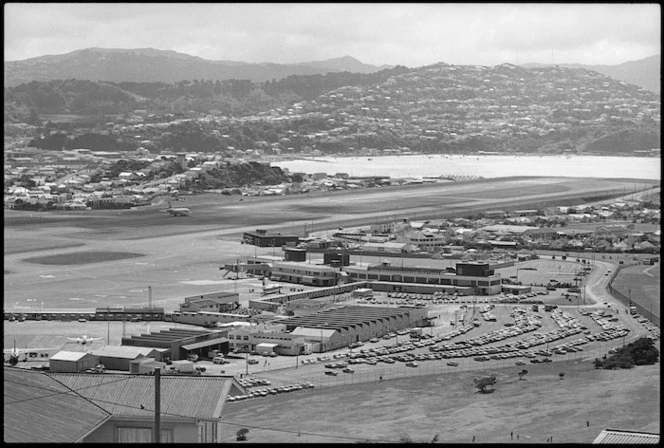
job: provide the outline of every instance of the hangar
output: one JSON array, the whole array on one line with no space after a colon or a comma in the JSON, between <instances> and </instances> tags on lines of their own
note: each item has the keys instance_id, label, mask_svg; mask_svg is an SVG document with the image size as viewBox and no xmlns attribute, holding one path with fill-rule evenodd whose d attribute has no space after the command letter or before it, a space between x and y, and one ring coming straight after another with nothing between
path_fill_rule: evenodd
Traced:
<instances>
[{"instance_id":1,"label":"hangar","mask_svg":"<svg viewBox=\"0 0 664 448\"><path fill-rule=\"evenodd\" d=\"M227 330L217 331L194 330L186 329L170 328L164 331L136 336L122 337L122 346L131 346L148 347L166 349L163 353L164 358L169 357L172 361L186 359L188 355L195 354L201 357L208 357L208 353L213 350L218 350L225 353L228 353L228 347Z\"/></svg>"}]
</instances>

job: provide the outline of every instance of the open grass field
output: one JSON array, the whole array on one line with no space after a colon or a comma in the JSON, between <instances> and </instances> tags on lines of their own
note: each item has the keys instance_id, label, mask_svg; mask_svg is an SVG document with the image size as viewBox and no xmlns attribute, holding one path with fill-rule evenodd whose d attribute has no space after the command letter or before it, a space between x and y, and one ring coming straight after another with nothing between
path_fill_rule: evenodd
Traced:
<instances>
[{"instance_id":1,"label":"open grass field","mask_svg":"<svg viewBox=\"0 0 664 448\"><path fill-rule=\"evenodd\" d=\"M657 316L661 316L660 312L661 302L661 274L660 263L652 266L648 265L634 265L621 269L612 284L616 289L637 303Z\"/></svg>"},{"instance_id":2,"label":"open grass field","mask_svg":"<svg viewBox=\"0 0 664 448\"><path fill-rule=\"evenodd\" d=\"M574 286L574 278L577 278L576 273L582 270L585 265L575 261L577 259L570 257L564 261L560 260L558 256L556 260L546 259L532 260L516 263L515 266L497 269L495 271L505 278L512 278L526 285L544 286L554 280L560 283L570 283Z\"/></svg>"},{"instance_id":3,"label":"open grass field","mask_svg":"<svg viewBox=\"0 0 664 448\"><path fill-rule=\"evenodd\" d=\"M110 261L121 260L143 256L143 254L123 252L112 252L108 251L102 252L95 252L75 252L64 254L23 259L24 262L48 265L80 265Z\"/></svg>"},{"instance_id":4,"label":"open grass field","mask_svg":"<svg viewBox=\"0 0 664 448\"><path fill-rule=\"evenodd\" d=\"M430 442L437 434L439 443L469 443L476 437L475 443L544 443L553 436L553 443L591 443L601 430L611 428L660 433L660 365L637 367L631 370L607 371L595 370L590 362L567 361L554 364L555 368L541 365L528 365L525 380L518 380L519 367L459 373L351 385L225 404L222 442L235 442L235 432L241 428L249 428L248 441L252 443L347 443L370 442ZM491 375L498 377L494 394L478 394L472 379ZM559 379L559 372L565 372L564 380Z\"/></svg>"}]
</instances>

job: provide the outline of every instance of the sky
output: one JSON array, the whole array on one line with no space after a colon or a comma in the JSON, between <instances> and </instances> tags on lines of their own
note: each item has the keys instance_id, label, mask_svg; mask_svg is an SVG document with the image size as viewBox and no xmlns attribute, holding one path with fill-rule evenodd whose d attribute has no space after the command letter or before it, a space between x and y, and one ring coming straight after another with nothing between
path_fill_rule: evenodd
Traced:
<instances>
[{"instance_id":1,"label":"sky","mask_svg":"<svg viewBox=\"0 0 664 448\"><path fill-rule=\"evenodd\" d=\"M83 48L151 48L176 51L210 60L286 63L317 61L346 56L374 65L404 65L411 68L442 62L459 65L473 64L490 66L506 63L569 63L614 65L655 55L661 53L661 13L659 4L580 4L406 3L42 3L4 3L4 53L6 62L53 54L63 54Z\"/></svg>"}]
</instances>

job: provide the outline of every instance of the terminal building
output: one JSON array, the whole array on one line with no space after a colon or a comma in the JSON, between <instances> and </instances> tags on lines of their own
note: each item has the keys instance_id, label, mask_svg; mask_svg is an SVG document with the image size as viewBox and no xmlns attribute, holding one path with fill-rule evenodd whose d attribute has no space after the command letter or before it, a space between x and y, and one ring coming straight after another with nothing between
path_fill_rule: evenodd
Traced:
<instances>
[{"instance_id":1,"label":"terminal building","mask_svg":"<svg viewBox=\"0 0 664 448\"><path fill-rule=\"evenodd\" d=\"M275 281L280 281L315 286L331 286L336 285L339 279L348 275L343 273L337 268L326 265L315 265L301 262L281 261L274 261L272 265L271 279Z\"/></svg>"},{"instance_id":2,"label":"terminal building","mask_svg":"<svg viewBox=\"0 0 664 448\"><path fill-rule=\"evenodd\" d=\"M449 272L447 268L415 267L398 267L392 266L388 263L366 266L349 266L342 269L348 273L351 282L372 281L404 283L405 284L414 283L440 286L441 290L458 293L488 295L501 293L501 274L495 274L488 262L466 262L457 264L455 273Z\"/></svg>"}]
</instances>

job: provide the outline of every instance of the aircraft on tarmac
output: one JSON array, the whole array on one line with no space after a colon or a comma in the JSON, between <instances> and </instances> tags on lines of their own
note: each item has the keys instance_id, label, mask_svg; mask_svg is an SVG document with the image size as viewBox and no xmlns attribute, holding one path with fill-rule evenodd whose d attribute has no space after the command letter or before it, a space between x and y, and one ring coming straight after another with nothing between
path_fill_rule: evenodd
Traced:
<instances>
[{"instance_id":1,"label":"aircraft on tarmac","mask_svg":"<svg viewBox=\"0 0 664 448\"><path fill-rule=\"evenodd\" d=\"M58 347L40 348L34 348L16 349L16 342L14 339L14 345L13 349L7 349L3 350L3 354L6 362L13 366L17 364L20 361L27 362L29 358L37 358L39 355L41 358L48 357L48 352L54 351L59 349ZM25 355L23 359L19 359L21 355ZM7 359L6 355L10 355Z\"/></svg>"},{"instance_id":2,"label":"aircraft on tarmac","mask_svg":"<svg viewBox=\"0 0 664 448\"><path fill-rule=\"evenodd\" d=\"M160 211L169 213L173 216L188 216L190 213L190 209L185 207L172 207L172 206L169 200L168 205L169 203L169 208Z\"/></svg>"},{"instance_id":3,"label":"aircraft on tarmac","mask_svg":"<svg viewBox=\"0 0 664 448\"><path fill-rule=\"evenodd\" d=\"M80 344L84 345L87 343L103 340L102 339L101 337L97 338L93 337L90 337L86 335L84 335L80 337L71 338L73 337L67 337L67 340L71 341L75 341Z\"/></svg>"}]
</instances>

